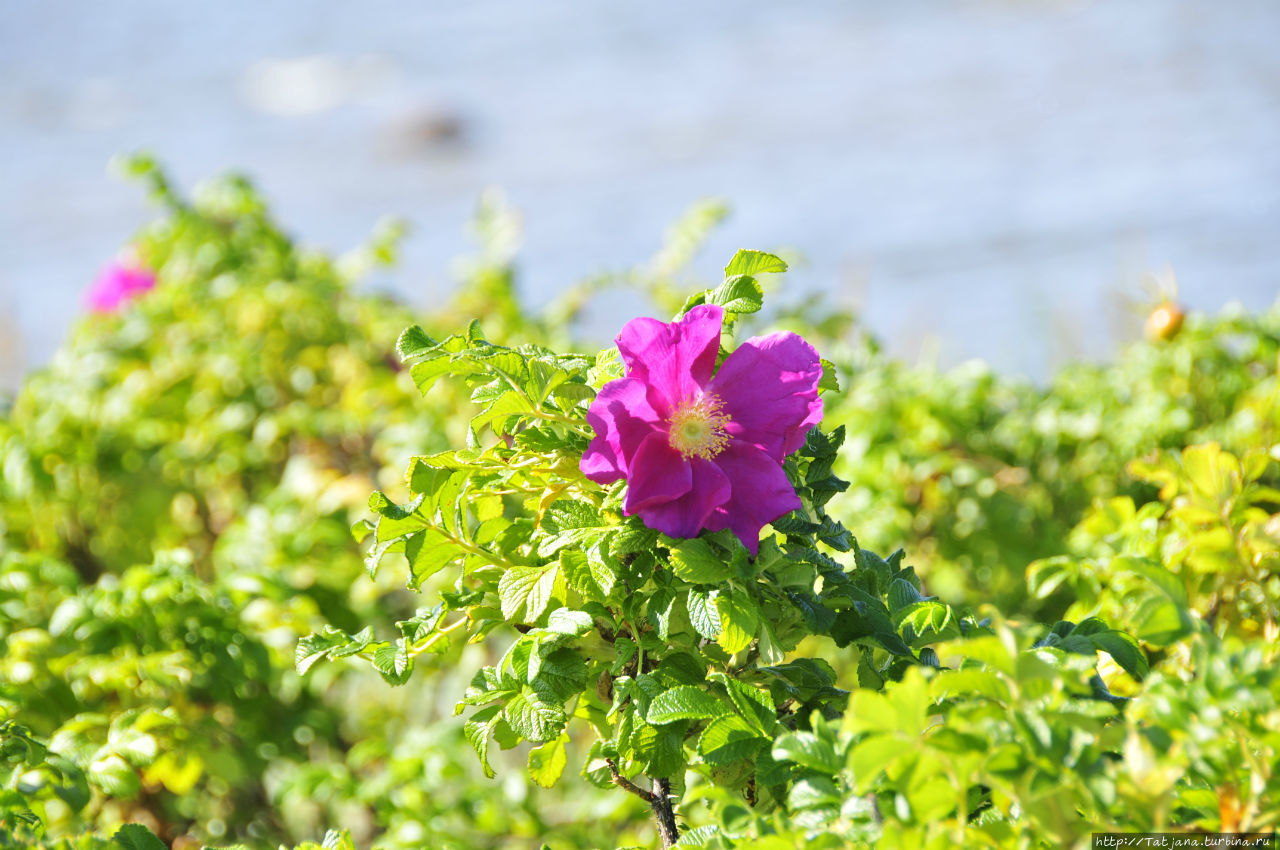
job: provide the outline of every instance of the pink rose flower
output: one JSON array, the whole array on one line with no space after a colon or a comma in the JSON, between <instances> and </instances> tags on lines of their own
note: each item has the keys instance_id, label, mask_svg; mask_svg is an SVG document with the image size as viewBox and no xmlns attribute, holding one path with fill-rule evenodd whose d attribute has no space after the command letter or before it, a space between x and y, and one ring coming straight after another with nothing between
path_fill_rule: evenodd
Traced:
<instances>
[{"instance_id":1,"label":"pink rose flower","mask_svg":"<svg viewBox=\"0 0 1280 850\"><path fill-rule=\"evenodd\" d=\"M626 478L625 515L639 515L647 526L674 537L691 538L706 530L731 529L754 556L762 527L802 505L782 467L783 459L803 445L808 431L822 419L823 406L817 391L823 368L816 350L795 333L781 332L746 340L715 370L723 318L722 307L701 304L671 324L648 318L633 319L616 338L627 376L604 385L586 415L596 435L581 460L581 471L592 480L605 485Z\"/></svg>"},{"instance_id":2,"label":"pink rose flower","mask_svg":"<svg viewBox=\"0 0 1280 850\"><path fill-rule=\"evenodd\" d=\"M96 312L113 312L119 309L124 303L153 288L156 282L154 274L144 268L125 264L117 260L113 260L99 274L85 294L85 303Z\"/></svg>"}]
</instances>

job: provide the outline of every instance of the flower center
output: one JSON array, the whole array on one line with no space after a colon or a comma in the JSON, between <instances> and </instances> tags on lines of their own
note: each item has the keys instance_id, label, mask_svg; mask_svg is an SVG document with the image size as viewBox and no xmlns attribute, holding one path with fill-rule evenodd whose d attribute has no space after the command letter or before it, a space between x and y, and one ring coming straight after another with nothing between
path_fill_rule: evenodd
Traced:
<instances>
[{"instance_id":1,"label":"flower center","mask_svg":"<svg viewBox=\"0 0 1280 850\"><path fill-rule=\"evenodd\" d=\"M729 438L724 429L731 420L730 416L722 410L722 402L716 395L707 393L695 399L684 401L678 404L670 419L669 444L687 459L695 456L709 460L719 454L728 444Z\"/></svg>"}]
</instances>

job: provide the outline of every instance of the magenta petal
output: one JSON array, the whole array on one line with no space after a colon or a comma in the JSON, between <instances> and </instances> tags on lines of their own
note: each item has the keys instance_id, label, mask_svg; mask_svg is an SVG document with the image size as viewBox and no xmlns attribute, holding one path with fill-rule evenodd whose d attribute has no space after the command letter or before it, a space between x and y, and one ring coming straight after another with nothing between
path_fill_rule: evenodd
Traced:
<instances>
[{"instance_id":1,"label":"magenta petal","mask_svg":"<svg viewBox=\"0 0 1280 850\"><path fill-rule=\"evenodd\" d=\"M85 302L91 308L100 312L110 312L116 310L127 300L153 288L155 284L155 277L149 270L122 265L118 262L112 262L101 271L85 294Z\"/></svg>"},{"instance_id":2,"label":"magenta petal","mask_svg":"<svg viewBox=\"0 0 1280 850\"><path fill-rule=\"evenodd\" d=\"M624 512L628 515L639 513L650 507L675 500L690 492L692 488L692 476L690 465L678 452L671 448L665 434L655 432L644 439L631 461L630 469L627 476L628 488L624 503Z\"/></svg>"},{"instance_id":3,"label":"magenta petal","mask_svg":"<svg viewBox=\"0 0 1280 850\"><path fill-rule=\"evenodd\" d=\"M637 512L647 526L673 537L688 538L697 536L705 527L713 512L730 498L731 488L729 479L714 462L695 457L687 462L691 477L691 487L689 491L677 499L647 506Z\"/></svg>"},{"instance_id":4,"label":"magenta petal","mask_svg":"<svg viewBox=\"0 0 1280 850\"><path fill-rule=\"evenodd\" d=\"M709 389L719 397L732 420L725 429L732 437L759 446L778 462L802 446L809 430L822 419L823 406L817 392L822 373L821 361L815 349L797 334L780 332L761 337L751 338L738 347L722 364Z\"/></svg>"},{"instance_id":5,"label":"magenta petal","mask_svg":"<svg viewBox=\"0 0 1280 850\"><path fill-rule=\"evenodd\" d=\"M732 483L732 494L729 500L713 512L705 526L712 530L731 529L753 556L757 554L761 529L767 524L802 506L793 486L779 463L759 447L735 441L716 457L715 462Z\"/></svg>"},{"instance_id":6,"label":"magenta petal","mask_svg":"<svg viewBox=\"0 0 1280 850\"><path fill-rule=\"evenodd\" d=\"M655 393L650 397L654 407L665 416L678 402L697 396L710 379L718 352L724 309L715 305L699 305L690 310L676 322L666 323L650 318L637 318L627 323L616 340L628 377L644 381Z\"/></svg>"},{"instance_id":7,"label":"magenta petal","mask_svg":"<svg viewBox=\"0 0 1280 850\"><path fill-rule=\"evenodd\" d=\"M587 420L596 435L581 459L580 468L585 476L599 484L609 484L627 475L632 460L644 439L660 428L660 418L647 401L647 389L644 383L634 378L624 378L607 383L593 401L587 413Z\"/></svg>"}]
</instances>

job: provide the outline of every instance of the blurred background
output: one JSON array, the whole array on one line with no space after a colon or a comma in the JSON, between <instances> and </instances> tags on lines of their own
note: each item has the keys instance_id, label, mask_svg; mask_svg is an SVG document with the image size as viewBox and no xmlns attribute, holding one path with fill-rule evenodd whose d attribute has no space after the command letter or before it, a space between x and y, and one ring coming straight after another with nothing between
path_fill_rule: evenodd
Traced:
<instances>
[{"instance_id":1,"label":"blurred background","mask_svg":"<svg viewBox=\"0 0 1280 850\"><path fill-rule=\"evenodd\" d=\"M700 197L722 197L734 211L698 263L711 276L739 246L775 250L798 260L787 293L818 292L858 310L896 354L954 362L974 356L1037 379L1065 359L1103 357L1140 329L1148 274L1175 270L1182 302L1213 311L1232 299L1260 309L1275 300L1280 284L1280 7L1274 0L1111 0L1105 2L764 2L603 4L493 0L463 4L223 1L216 8L151 0L0 3L0 389L49 358L82 308L81 291L149 213L140 191L108 175L112 154L150 148L184 184L234 168L252 176L299 239L338 250L356 245L385 213L403 215L414 225L399 270L382 282L415 304L429 304L451 289L450 260L467 249L466 223L485 187L500 186L526 215L523 287L535 305L585 276L641 263L658 248L665 227ZM601 340L644 305L618 297L592 310L588 331Z\"/></svg>"}]
</instances>

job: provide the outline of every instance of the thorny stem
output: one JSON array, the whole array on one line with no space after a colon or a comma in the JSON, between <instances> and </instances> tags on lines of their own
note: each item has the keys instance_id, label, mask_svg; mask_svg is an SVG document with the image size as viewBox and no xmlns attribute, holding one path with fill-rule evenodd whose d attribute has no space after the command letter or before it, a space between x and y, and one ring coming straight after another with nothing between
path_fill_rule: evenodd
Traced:
<instances>
[{"instance_id":1,"label":"thorny stem","mask_svg":"<svg viewBox=\"0 0 1280 850\"><path fill-rule=\"evenodd\" d=\"M607 764L613 783L624 790L645 801L650 806L662 840L664 848L672 848L678 840L679 832L671 800L670 780L663 778L654 780L652 792L645 791L622 775L613 759L605 759Z\"/></svg>"},{"instance_id":2,"label":"thorny stem","mask_svg":"<svg viewBox=\"0 0 1280 850\"><path fill-rule=\"evenodd\" d=\"M664 848L669 848L675 845L679 837L679 832L675 817L671 799L670 781L664 777L654 781L654 790L651 795L651 806L655 820L658 825Z\"/></svg>"}]
</instances>

